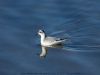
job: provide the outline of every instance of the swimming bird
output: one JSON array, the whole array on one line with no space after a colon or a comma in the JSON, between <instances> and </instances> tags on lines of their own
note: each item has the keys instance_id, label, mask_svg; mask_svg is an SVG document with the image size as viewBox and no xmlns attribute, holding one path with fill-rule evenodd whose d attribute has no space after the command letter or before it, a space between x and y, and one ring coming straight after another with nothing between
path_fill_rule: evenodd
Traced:
<instances>
[{"instance_id":1,"label":"swimming bird","mask_svg":"<svg viewBox=\"0 0 100 75\"><path fill-rule=\"evenodd\" d=\"M47 52L47 48L45 47L51 47L59 45L62 45L65 40L66 42L66 38L63 38L65 39L55 37L47 36L44 30L39 30L38 33L39 36L40 34L41 40L40 38L42 49L42 53L41 51L40 57L42 57L46 56Z\"/></svg>"}]
</instances>

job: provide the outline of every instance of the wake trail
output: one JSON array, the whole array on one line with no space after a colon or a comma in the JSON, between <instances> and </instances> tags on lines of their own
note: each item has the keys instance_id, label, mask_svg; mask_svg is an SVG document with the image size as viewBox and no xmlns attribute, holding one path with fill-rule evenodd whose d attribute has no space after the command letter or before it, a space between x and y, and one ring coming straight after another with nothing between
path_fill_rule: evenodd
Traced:
<instances>
[{"instance_id":1,"label":"wake trail","mask_svg":"<svg viewBox=\"0 0 100 75\"><path fill-rule=\"evenodd\" d=\"M81 52L100 52L100 50L80 50L76 48L66 47L65 47L61 49L68 51Z\"/></svg>"}]
</instances>

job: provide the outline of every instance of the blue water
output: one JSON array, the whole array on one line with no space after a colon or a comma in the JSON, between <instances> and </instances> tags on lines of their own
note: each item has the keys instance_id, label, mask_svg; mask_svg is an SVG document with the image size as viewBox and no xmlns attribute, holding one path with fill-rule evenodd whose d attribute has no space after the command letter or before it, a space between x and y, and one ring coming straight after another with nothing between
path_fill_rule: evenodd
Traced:
<instances>
[{"instance_id":1,"label":"blue water","mask_svg":"<svg viewBox=\"0 0 100 75\"><path fill-rule=\"evenodd\" d=\"M54 75L58 74L63 75L100 75L100 46L99 48L100 42L100 1L98 0L0 0L0 75L39 75L43 74ZM38 44L40 43L40 38L37 34L37 30L41 28L45 30L47 34L54 34L54 36L62 35L67 34L70 36L71 43L65 45L65 50L57 48L51 49L49 49L47 57L44 59L40 59L37 53L41 52L41 48ZM96 47L91 47L94 46Z\"/></svg>"}]
</instances>

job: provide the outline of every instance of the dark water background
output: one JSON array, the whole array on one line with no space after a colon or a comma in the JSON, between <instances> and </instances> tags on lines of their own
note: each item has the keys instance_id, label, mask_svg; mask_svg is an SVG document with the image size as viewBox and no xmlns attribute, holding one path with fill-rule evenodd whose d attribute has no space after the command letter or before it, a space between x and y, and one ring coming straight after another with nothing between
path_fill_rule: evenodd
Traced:
<instances>
[{"instance_id":1,"label":"dark water background","mask_svg":"<svg viewBox=\"0 0 100 75\"><path fill-rule=\"evenodd\" d=\"M100 75L100 47L98 47L100 44L100 0L0 0L0 75L40 75L44 73L55 75L57 74L62 75ZM50 49L47 56L44 60L41 60L37 54L41 51L41 47L37 45L39 44L39 38L36 33L40 27L41 29L40 25L44 25L44 27L43 27L48 34L57 33L57 35L66 34L66 33L70 35L71 37L71 44L65 45L71 48L71 50L80 50L78 51L70 51L58 49ZM81 45L98 46L96 47L89 47L83 46ZM62 31L61 34L57 32ZM80 52L84 50L87 52ZM89 52L86 50L90 50Z\"/></svg>"}]
</instances>

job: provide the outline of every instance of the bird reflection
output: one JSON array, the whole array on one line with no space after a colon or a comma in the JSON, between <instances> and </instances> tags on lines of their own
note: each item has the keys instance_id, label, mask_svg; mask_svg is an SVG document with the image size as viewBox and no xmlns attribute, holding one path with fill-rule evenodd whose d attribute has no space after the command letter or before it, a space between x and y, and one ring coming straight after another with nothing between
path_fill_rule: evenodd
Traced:
<instances>
[{"instance_id":1,"label":"bird reflection","mask_svg":"<svg viewBox=\"0 0 100 75\"><path fill-rule=\"evenodd\" d=\"M40 54L40 58L42 58L46 57L48 48L43 46L41 46L42 50Z\"/></svg>"},{"instance_id":2,"label":"bird reflection","mask_svg":"<svg viewBox=\"0 0 100 75\"><path fill-rule=\"evenodd\" d=\"M41 45L42 52L41 50L41 53L39 54L40 56L40 58L45 58L48 52L48 49L51 48L63 48L63 44L56 44L56 45L45 47L47 46L43 46Z\"/></svg>"}]
</instances>

